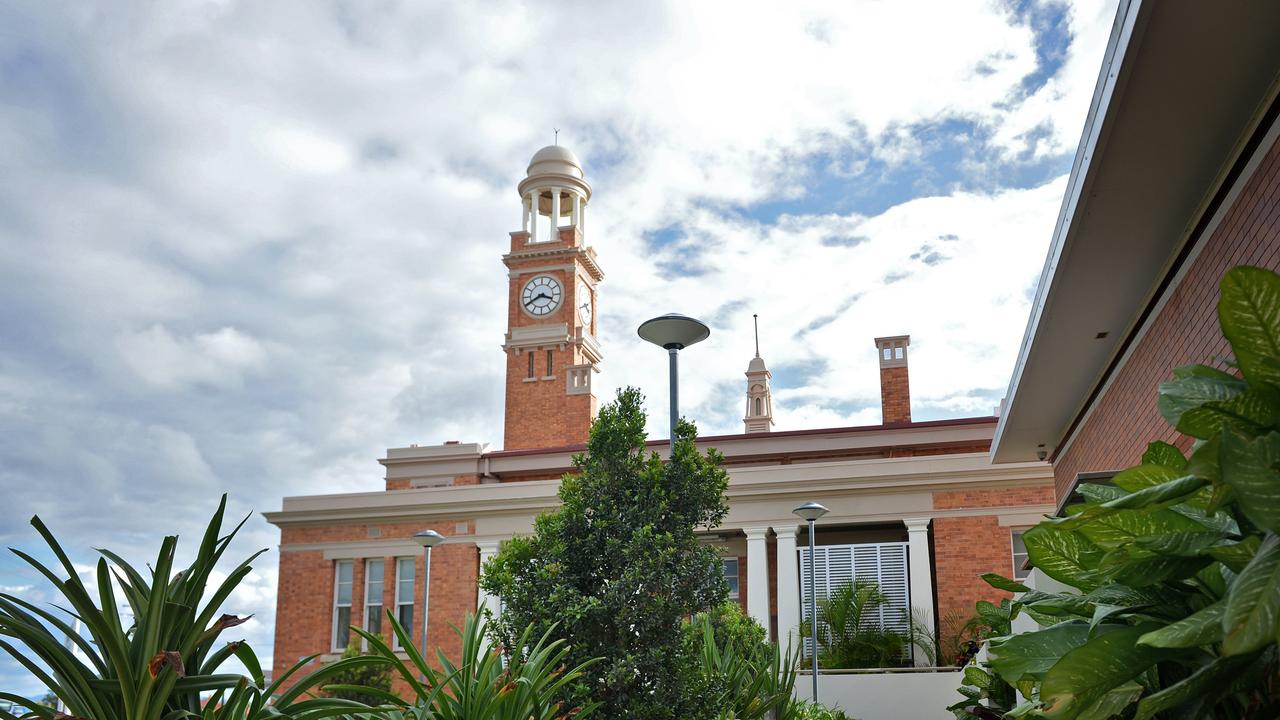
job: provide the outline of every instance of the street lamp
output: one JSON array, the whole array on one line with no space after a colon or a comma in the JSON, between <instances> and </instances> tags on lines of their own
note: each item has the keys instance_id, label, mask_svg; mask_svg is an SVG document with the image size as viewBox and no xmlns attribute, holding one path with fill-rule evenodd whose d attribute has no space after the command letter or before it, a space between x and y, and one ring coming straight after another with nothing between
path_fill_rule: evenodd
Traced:
<instances>
[{"instance_id":1,"label":"street lamp","mask_svg":"<svg viewBox=\"0 0 1280 720\"><path fill-rule=\"evenodd\" d=\"M667 350L669 354L670 436L671 449L673 455L678 417L678 351L706 339L710 333L710 329L701 321L675 313L669 313L643 322L638 329L639 336L643 339Z\"/></svg>"},{"instance_id":2,"label":"street lamp","mask_svg":"<svg viewBox=\"0 0 1280 720\"><path fill-rule=\"evenodd\" d=\"M433 530L428 529L414 535L413 539L424 548L424 570L423 613L421 639L422 648L421 652L424 661L428 658L427 641L428 611L431 549L445 540L444 536Z\"/></svg>"},{"instance_id":3,"label":"street lamp","mask_svg":"<svg viewBox=\"0 0 1280 720\"><path fill-rule=\"evenodd\" d=\"M830 512L824 505L810 501L794 509L792 513L808 522L809 558L810 562L809 573L809 582L811 625L811 635L813 644L812 665L812 699L814 703L818 703L818 632L816 590L815 521Z\"/></svg>"}]
</instances>

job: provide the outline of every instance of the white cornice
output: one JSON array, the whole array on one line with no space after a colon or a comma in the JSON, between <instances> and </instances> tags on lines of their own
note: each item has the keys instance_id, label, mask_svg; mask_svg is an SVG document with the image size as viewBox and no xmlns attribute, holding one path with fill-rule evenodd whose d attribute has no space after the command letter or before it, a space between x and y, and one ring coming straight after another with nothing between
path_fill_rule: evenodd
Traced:
<instances>
[{"instance_id":1,"label":"white cornice","mask_svg":"<svg viewBox=\"0 0 1280 720\"><path fill-rule=\"evenodd\" d=\"M1016 463L992 467L983 452L960 455L841 461L728 469L730 478L727 496L730 503L802 499L820 492L823 497L876 494L883 495L912 492L983 487L1013 487L1052 483L1052 472L1044 463ZM431 518L535 514L557 505L559 480L532 481L284 498L282 511L263 513L268 521L280 527L339 523L407 521Z\"/></svg>"}]
</instances>

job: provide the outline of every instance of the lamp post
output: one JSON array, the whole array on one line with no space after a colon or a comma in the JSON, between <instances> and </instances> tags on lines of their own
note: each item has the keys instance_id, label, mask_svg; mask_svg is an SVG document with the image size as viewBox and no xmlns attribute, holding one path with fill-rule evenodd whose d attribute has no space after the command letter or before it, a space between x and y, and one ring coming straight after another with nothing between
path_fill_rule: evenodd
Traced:
<instances>
[{"instance_id":1,"label":"lamp post","mask_svg":"<svg viewBox=\"0 0 1280 720\"><path fill-rule=\"evenodd\" d=\"M421 653L424 661L428 658L427 639L430 568L431 549L445 540L444 536L433 530L428 529L414 535L413 539L424 548L424 579L423 602L423 613L421 637Z\"/></svg>"},{"instance_id":2,"label":"lamp post","mask_svg":"<svg viewBox=\"0 0 1280 720\"><path fill-rule=\"evenodd\" d=\"M808 522L809 558L810 562L809 575L810 608L811 620L811 633L813 648L811 675L812 679L812 701L818 703L818 654L817 641L818 633L816 591L815 521L829 512L824 505L810 501L794 509L793 513Z\"/></svg>"},{"instance_id":3,"label":"lamp post","mask_svg":"<svg viewBox=\"0 0 1280 720\"><path fill-rule=\"evenodd\" d=\"M639 336L643 339L667 350L669 356L670 446L673 455L678 417L678 354L679 350L706 339L710 333L710 329L701 321L675 313L670 313L643 322L638 329Z\"/></svg>"}]
</instances>

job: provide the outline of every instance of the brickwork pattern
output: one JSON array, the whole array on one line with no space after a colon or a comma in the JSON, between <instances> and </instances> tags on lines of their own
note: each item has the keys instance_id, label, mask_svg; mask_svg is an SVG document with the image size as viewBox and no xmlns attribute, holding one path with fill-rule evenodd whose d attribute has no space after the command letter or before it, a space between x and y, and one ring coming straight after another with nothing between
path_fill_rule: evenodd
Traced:
<instances>
[{"instance_id":1,"label":"brickwork pattern","mask_svg":"<svg viewBox=\"0 0 1280 720\"><path fill-rule=\"evenodd\" d=\"M983 573L994 572L1012 578L1012 527L999 525L999 515L980 515L965 517L936 517L932 524L933 559L936 603L940 623L950 612L966 618L974 614L974 605L980 600L997 602L1011 594L991 587L980 578ZM933 492L934 509L964 509L1052 504L1055 490L1047 483L1035 486Z\"/></svg>"},{"instance_id":2,"label":"brickwork pattern","mask_svg":"<svg viewBox=\"0 0 1280 720\"><path fill-rule=\"evenodd\" d=\"M1103 394L1065 453L1055 461L1055 482L1059 498L1065 493L1079 473L1118 470L1137 464L1148 442L1162 439L1187 449L1191 443L1169 427L1156 408L1158 384L1171 377L1171 368L1190 363L1204 363L1227 369L1222 359L1230 354L1229 346L1219 331L1216 314L1220 279L1227 269L1242 264L1280 269L1280 143L1274 144L1166 303Z\"/></svg>"},{"instance_id":3,"label":"brickwork pattern","mask_svg":"<svg viewBox=\"0 0 1280 720\"><path fill-rule=\"evenodd\" d=\"M911 422L911 413L908 368L903 367L880 368L882 411L882 423L889 424Z\"/></svg>"}]
</instances>

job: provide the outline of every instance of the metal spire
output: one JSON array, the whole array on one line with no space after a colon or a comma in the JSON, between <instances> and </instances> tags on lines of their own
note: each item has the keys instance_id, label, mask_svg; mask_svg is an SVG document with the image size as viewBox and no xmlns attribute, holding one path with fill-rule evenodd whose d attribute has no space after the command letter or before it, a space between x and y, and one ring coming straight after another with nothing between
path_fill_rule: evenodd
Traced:
<instances>
[{"instance_id":1,"label":"metal spire","mask_svg":"<svg viewBox=\"0 0 1280 720\"><path fill-rule=\"evenodd\" d=\"M758 314L753 314L753 323L755 331L755 357L760 358L759 347L758 324Z\"/></svg>"},{"instance_id":2,"label":"metal spire","mask_svg":"<svg viewBox=\"0 0 1280 720\"><path fill-rule=\"evenodd\" d=\"M554 134L553 144L557 146L558 146L558 137L559 129L557 128L553 128Z\"/></svg>"}]
</instances>

